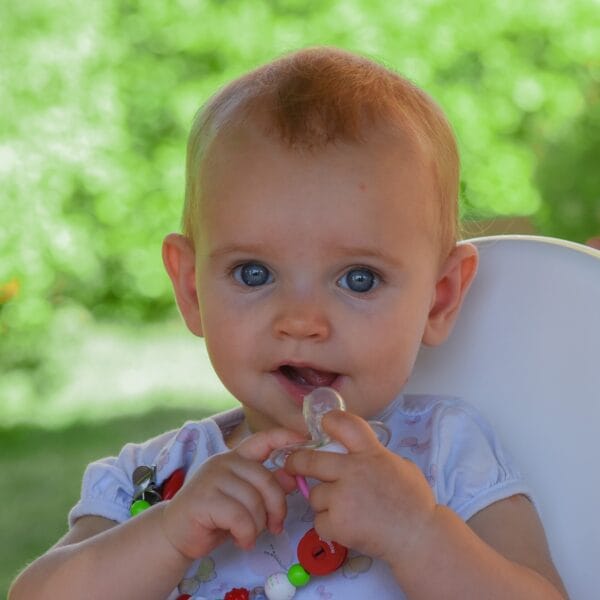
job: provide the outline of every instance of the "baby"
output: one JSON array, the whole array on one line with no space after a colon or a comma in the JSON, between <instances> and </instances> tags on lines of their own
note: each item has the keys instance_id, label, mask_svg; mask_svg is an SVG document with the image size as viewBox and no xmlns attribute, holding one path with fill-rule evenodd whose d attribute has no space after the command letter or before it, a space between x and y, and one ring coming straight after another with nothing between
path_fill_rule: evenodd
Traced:
<instances>
[{"instance_id":1,"label":"baby","mask_svg":"<svg viewBox=\"0 0 600 600\"><path fill-rule=\"evenodd\" d=\"M167 235L162 254L182 316L191 332L204 338L214 370L242 407L217 417L189 423L141 445L128 444L119 455L88 466L80 500L70 513L70 532L19 576L10 591L10 600L38 598L183 599L289 598L354 599L442 598L555 599L566 597L527 487L489 427L474 409L456 398L402 395L421 344L440 345L451 331L478 264L474 246L457 242L458 153L452 131L438 106L421 90L391 71L364 58L337 49L321 48L298 51L238 78L215 95L197 115L189 138L183 233ZM330 411L322 420L324 430L347 454L302 449L289 455L283 469L274 470L267 460L273 450L307 439L302 407L304 396L325 385L342 395L348 411ZM366 419L381 420L392 434L387 447L381 444ZM297 478L309 478L308 500L296 488Z\"/></svg>"}]
</instances>

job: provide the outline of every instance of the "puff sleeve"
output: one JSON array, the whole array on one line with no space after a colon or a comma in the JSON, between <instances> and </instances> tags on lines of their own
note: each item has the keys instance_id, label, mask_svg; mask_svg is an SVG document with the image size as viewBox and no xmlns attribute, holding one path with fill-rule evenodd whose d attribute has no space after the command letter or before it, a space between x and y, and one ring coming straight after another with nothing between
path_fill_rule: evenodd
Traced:
<instances>
[{"instance_id":1,"label":"puff sleeve","mask_svg":"<svg viewBox=\"0 0 600 600\"><path fill-rule=\"evenodd\" d=\"M523 494L532 499L532 494L512 460L485 419L472 407L460 401L439 405L432 413L431 425L432 429L431 462L430 471L434 476L431 482L438 502L452 508L465 522L478 512L493 503L517 494Z\"/></svg>"},{"instance_id":2,"label":"puff sleeve","mask_svg":"<svg viewBox=\"0 0 600 600\"><path fill-rule=\"evenodd\" d=\"M188 475L211 455L226 450L218 425L213 421L207 419L203 421L186 423L181 429L165 433L141 444L126 444L117 457L108 457L92 463L86 468L83 478L81 496L76 505L71 510L68 518L71 528L78 518L89 515L100 516L118 523L126 521L130 516L129 510L134 494L132 479L133 471L140 465L155 465L157 469L157 480L158 486L177 469L183 467Z\"/></svg>"}]
</instances>

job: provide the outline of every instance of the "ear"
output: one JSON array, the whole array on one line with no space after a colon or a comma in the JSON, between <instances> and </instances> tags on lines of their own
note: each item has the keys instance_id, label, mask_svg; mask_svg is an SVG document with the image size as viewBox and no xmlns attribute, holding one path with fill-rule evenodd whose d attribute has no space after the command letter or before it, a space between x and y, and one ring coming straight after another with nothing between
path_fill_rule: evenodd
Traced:
<instances>
[{"instance_id":1,"label":"ear","mask_svg":"<svg viewBox=\"0 0 600 600\"><path fill-rule=\"evenodd\" d=\"M173 286L177 304L189 330L196 335L202 337L203 333L196 286L195 259L195 252L191 240L183 235L173 233L168 235L163 241L162 254L164 264Z\"/></svg>"},{"instance_id":2,"label":"ear","mask_svg":"<svg viewBox=\"0 0 600 600\"><path fill-rule=\"evenodd\" d=\"M465 297L477 271L478 259L477 249L470 243L458 243L445 262L436 283L435 291L422 341L425 345L436 346L444 342L451 332Z\"/></svg>"}]
</instances>

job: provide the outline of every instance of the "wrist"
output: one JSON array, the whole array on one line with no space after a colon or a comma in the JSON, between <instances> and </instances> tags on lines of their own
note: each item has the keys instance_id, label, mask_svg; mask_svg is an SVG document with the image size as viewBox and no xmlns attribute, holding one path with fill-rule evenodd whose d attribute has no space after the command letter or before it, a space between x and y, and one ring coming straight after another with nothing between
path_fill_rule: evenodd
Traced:
<instances>
[{"instance_id":1,"label":"wrist","mask_svg":"<svg viewBox=\"0 0 600 600\"><path fill-rule=\"evenodd\" d=\"M434 504L418 518L412 520L409 536L405 527L396 535L392 535L393 543L382 558L389 564L398 580L402 581L407 573L414 573L416 568L419 573L423 562L423 558L427 559L443 527L445 506Z\"/></svg>"},{"instance_id":2,"label":"wrist","mask_svg":"<svg viewBox=\"0 0 600 600\"><path fill-rule=\"evenodd\" d=\"M196 559L195 557L188 555L177 542L176 533L177 526L171 518L169 509L170 507L170 501L157 504L152 510L156 511L159 523L158 523L161 535L172 552L175 560L180 560L188 563Z\"/></svg>"}]
</instances>

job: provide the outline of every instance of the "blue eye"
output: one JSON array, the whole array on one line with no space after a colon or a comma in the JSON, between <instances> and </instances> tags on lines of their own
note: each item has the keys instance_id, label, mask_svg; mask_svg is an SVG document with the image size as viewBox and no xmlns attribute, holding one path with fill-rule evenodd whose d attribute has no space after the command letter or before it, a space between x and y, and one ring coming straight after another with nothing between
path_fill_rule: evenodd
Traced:
<instances>
[{"instance_id":1,"label":"blue eye","mask_svg":"<svg viewBox=\"0 0 600 600\"><path fill-rule=\"evenodd\" d=\"M367 268L353 268L346 272L338 281L339 285L343 288L351 290L352 292L363 293L371 291L379 282L379 277L374 272Z\"/></svg>"},{"instance_id":2,"label":"blue eye","mask_svg":"<svg viewBox=\"0 0 600 600\"><path fill-rule=\"evenodd\" d=\"M235 280L247 286L252 287L261 286L271 282L272 278L271 274L267 267L259 263L249 262L236 267L233 272Z\"/></svg>"}]
</instances>

